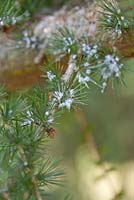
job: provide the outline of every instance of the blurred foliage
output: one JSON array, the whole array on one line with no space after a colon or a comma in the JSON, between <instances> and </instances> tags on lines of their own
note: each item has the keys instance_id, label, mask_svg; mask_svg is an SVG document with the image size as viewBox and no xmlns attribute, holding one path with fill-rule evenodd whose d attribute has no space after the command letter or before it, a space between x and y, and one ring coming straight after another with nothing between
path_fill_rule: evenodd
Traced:
<instances>
[{"instance_id":1,"label":"blurred foliage","mask_svg":"<svg viewBox=\"0 0 134 200\"><path fill-rule=\"evenodd\" d=\"M47 8L52 8L59 7L63 5L68 1L66 0L39 0L41 1L35 0L18 0L21 6L22 10L26 11L26 10L30 12L31 16L32 15L36 13L40 11L38 10L41 10Z\"/></svg>"}]
</instances>

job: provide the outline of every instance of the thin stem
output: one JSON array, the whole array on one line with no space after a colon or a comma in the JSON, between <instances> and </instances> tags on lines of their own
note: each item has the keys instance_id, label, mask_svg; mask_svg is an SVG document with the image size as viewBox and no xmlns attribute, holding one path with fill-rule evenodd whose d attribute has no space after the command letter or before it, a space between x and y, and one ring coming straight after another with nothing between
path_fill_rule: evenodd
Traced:
<instances>
[{"instance_id":1,"label":"thin stem","mask_svg":"<svg viewBox=\"0 0 134 200\"><path fill-rule=\"evenodd\" d=\"M37 182L36 178L33 174L32 181L35 191L34 192L37 199L38 200L43 200L40 194ZM18 149L23 161L27 163L28 163L25 153L22 146L20 145L18 145ZM28 167L26 168L27 170L27 174L28 172L31 176L32 173L32 170Z\"/></svg>"},{"instance_id":2,"label":"thin stem","mask_svg":"<svg viewBox=\"0 0 134 200\"><path fill-rule=\"evenodd\" d=\"M73 58L73 55L70 55L69 62L68 61L68 66L63 76L63 79L65 82L69 82L70 78L72 75L76 66L76 62Z\"/></svg>"},{"instance_id":3,"label":"thin stem","mask_svg":"<svg viewBox=\"0 0 134 200\"><path fill-rule=\"evenodd\" d=\"M38 187L37 181L34 175L32 181L32 182L34 186L35 190L35 195L37 198L37 200L43 200L40 194Z\"/></svg>"}]
</instances>

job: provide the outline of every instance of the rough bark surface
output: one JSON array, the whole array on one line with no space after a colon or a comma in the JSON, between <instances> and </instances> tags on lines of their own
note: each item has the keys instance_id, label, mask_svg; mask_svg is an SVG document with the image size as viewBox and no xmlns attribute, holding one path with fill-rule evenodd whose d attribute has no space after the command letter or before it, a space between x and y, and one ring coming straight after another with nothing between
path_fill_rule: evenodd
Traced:
<instances>
[{"instance_id":1,"label":"rough bark surface","mask_svg":"<svg viewBox=\"0 0 134 200\"><path fill-rule=\"evenodd\" d=\"M5 83L9 89L13 90L14 89L20 88L23 84L24 86L33 84L35 82L40 80L40 74L39 70L37 66L40 66L45 54L45 48L47 44L48 40L52 33L56 31L57 28L65 26L71 28L71 30L75 32L75 36L79 38L83 35L87 35L92 37L95 34L97 26L97 19L99 18L99 14L97 11L97 5L91 1L82 3L78 6L73 6L69 5L62 8L48 15L41 16L40 20L36 24L34 27L34 34L38 37L43 40L42 48L37 51L32 49L24 49L18 48L16 51L16 42L12 38L13 31L12 30L8 32L4 33L0 33L0 73L1 71L0 77L0 81ZM19 83L17 82L19 78Z\"/></svg>"}]
</instances>

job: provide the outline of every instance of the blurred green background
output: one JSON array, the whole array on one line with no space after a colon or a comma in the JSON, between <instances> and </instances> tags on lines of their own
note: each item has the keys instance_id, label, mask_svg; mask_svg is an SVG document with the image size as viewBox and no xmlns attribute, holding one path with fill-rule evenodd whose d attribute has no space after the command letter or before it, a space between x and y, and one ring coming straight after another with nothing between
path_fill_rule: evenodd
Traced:
<instances>
[{"instance_id":1,"label":"blurred green background","mask_svg":"<svg viewBox=\"0 0 134 200\"><path fill-rule=\"evenodd\" d=\"M134 73L133 69L134 63L134 58L127 60L124 64L127 66L128 70L125 75L126 86L118 86L113 91L110 87L105 94L101 94L97 88L92 88L87 95L87 105L72 113L66 113L60 120L60 124L56 125L57 135L51 146L53 155L62 157L65 168L67 168L68 176L68 185L66 187L72 195L72 199L81 200L134 200L134 193L133 189L134 185L134 154L133 156L134 148L134 91L133 87L134 81ZM63 198L61 191L56 199Z\"/></svg>"}]
</instances>

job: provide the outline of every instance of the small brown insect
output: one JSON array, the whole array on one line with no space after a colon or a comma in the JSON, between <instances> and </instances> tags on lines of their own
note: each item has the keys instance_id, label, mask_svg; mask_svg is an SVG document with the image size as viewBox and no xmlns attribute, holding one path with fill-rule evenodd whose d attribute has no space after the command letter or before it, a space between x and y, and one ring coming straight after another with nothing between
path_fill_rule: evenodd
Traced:
<instances>
[{"instance_id":1,"label":"small brown insect","mask_svg":"<svg viewBox=\"0 0 134 200\"><path fill-rule=\"evenodd\" d=\"M54 139L56 134L56 132L54 128L50 128L48 131L48 136L52 139Z\"/></svg>"}]
</instances>

